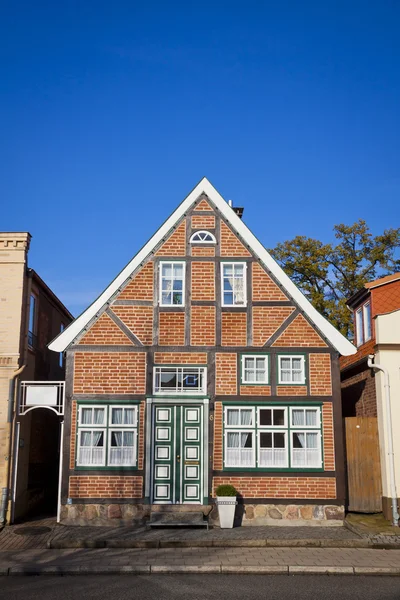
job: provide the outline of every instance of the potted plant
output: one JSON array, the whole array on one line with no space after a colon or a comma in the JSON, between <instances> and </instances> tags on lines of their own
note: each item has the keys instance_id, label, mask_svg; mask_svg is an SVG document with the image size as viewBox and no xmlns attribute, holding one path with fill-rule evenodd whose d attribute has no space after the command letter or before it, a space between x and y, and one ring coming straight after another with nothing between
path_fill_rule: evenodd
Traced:
<instances>
[{"instance_id":1,"label":"potted plant","mask_svg":"<svg viewBox=\"0 0 400 600\"><path fill-rule=\"evenodd\" d=\"M237 491L231 484L221 484L216 489L217 502L220 524L220 528L233 528L235 512L237 501L236 502Z\"/></svg>"}]
</instances>

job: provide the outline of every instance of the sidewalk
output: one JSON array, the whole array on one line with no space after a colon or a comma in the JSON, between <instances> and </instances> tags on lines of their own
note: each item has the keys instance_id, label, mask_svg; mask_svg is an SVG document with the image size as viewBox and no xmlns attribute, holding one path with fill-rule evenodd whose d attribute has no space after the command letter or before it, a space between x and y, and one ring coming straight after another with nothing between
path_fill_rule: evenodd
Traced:
<instances>
[{"instance_id":1,"label":"sidewalk","mask_svg":"<svg viewBox=\"0 0 400 600\"><path fill-rule=\"evenodd\" d=\"M181 573L277 573L282 574L311 573L350 574L381 574L400 575L400 550L284 548L194 548L168 549L160 549L30 550L7 552L0 552L0 573L4 575L45 575L122 574Z\"/></svg>"}]
</instances>

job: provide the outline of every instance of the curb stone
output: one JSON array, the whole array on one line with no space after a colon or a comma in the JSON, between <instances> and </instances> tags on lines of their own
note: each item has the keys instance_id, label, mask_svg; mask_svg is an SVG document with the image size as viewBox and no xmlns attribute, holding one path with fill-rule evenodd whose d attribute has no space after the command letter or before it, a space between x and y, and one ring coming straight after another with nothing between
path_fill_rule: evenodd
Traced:
<instances>
[{"instance_id":1,"label":"curb stone","mask_svg":"<svg viewBox=\"0 0 400 600\"><path fill-rule=\"evenodd\" d=\"M270 539L239 540L128 540L63 540L51 540L47 542L47 549L91 549L110 548L114 549L143 548L193 548L202 547L251 548L263 547L290 548L360 548L383 549L400 549L400 544L392 543L375 543L368 539L343 540L321 539Z\"/></svg>"},{"instance_id":2,"label":"curb stone","mask_svg":"<svg viewBox=\"0 0 400 600\"><path fill-rule=\"evenodd\" d=\"M6 576L36 576L45 575L49 576L88 575L118 575L122 574L131 575L170 574L235 574L296 575L335 575L376 576L380 575L395 576L400 576L400 568L394 567L353 567L323 566L282 566L204 565L170 565L136 566L131 565L113 566L108 565L102 566L47 566L39 567L26 565L28 566L0 567L0 574Z\"/></svg>"},{"instance_id":3,"label":"curb stone","mask_svg":"<svg viewBox=\"0 0 400 600\"><path fill-rule=\"evenodd\" d=\"M289 566L289 575L294 574L332 574L343 575L347 574L350 575L354 575L354 567L345 567L323 566Z\"/></svg>"}]
</instances>

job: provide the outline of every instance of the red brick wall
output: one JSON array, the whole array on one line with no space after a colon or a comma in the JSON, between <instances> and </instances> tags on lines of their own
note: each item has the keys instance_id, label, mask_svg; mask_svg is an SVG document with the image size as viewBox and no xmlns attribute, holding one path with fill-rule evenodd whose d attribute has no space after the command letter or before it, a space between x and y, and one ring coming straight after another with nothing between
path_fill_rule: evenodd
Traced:
<instances>
[{"instance_id":1,"label":"red brick wall","mask_svg":"<svg viewBox=\"0 0 400 600\"><path fill-rule=\"evenodd\" d=\"M253 301L284 301L288 300L287 296L282 291L279 287L258 263L253 263L252 270L252 297Z\"/></svg>"},{"instance_id":2,"label":"red brick wall","mask_svg":"<svg viewBox=\"0 0 400 600\"><path fill-rule=\"evenodd\" d=\"M223 221L221 221L221 230L220 234L221 240L221 256L226 257L246 257L251 256L250 253L245 246L241 243L239 239Z\"/></svg>"},{"instance_id":3,"label":"red brick wall","mask_svg":"<svg viewBox=\"0 0 400 600\"><path fill-rule=\"evenodd\" d=\"M153 342L152 330L153 326L153 307L147 306L114 305L112 308L113 312L117 315L132 332L144 345L151 345Z\"/></svg>"},{"instance_id":4,"label":"red brick wall","mask_svg":"<svg viewBox=\"0 0 400 600\"><path fill-rule=\"evenodd\" d=\"M99 318L82 337L79 342L80 345L132 345L131 341L106 313L103 313Z\"/></svg>"},{"instance_id":5,"label":"red brick wall","mask_svg":"<svg viewBox=\"0 0 400 600\"><path fill-rule=\"evenodd\" d=\"M322 405L322 414L323 436L324 460L324 470L335 470L334 440L333 419L333 407L332 403L327 402Z\"/></svg>"},{"instance_id":6,"label":"red brick wall","mask_svg":"<svg viewBox=\"0 0 400 600\"><path fill-rule=\"evenodd\" d=\"M264 386L260 385L253 385L255 386L250 385L246 386L247 385L243 385L241 386L240 387L240 395L257 396L270 396L271 394L271 387L267 385Z\"/></svg>"},{"instance_id":7,"label":"red brick wall","mask_svg":"<svg viewBox=\"0 0 400 600\"><path fill-rule=\"evenodd\" d=\"M299 314L273 344L273 346L288 347L327 347L327 345L314 329L301 314Z\"/></svg>"},{"instance_id":8,"label":"red brick wall","mask_svg":"<svg viewBox=\"0 0 400 600\"><path fill-rule=\"evenodd\" d=\"M215 489L222 484L232 484L244 498L262 498L325 499L336 499L336 482L335 478L316 477L241 477L230 476L226 475L222 477L214 477L213 482L213 497L215 497Z\"/></svg>"},{"instance_id":9,"label":"red brick wall","mask_svg":"<svg viewBox=\"0 0 400 600\"><path fill-rule=\"evenodd\" d=\"M223 470L223 407L221 402L215 402L214 409L214 437L213 460L213 466L214 470Z\"/></svg>"},{"instance_id":10,"label":"red brick wall","mask_svg":"<svg viewBox=\"0 0 400 600\"><path fill-rule=\"evenodd\" d=\"M237 395L237 353L216 353L216 395Z\"/></svg>"},{"instance_id":11,"label":"red brick wall","mask_svg":"<svg viewBox=\"0 0 400 600\"><path fill-rule=\"evenodd\" d=\"M145 394L146 353L142 352L125 352L121 353L93 352L76 352L74 363L74 393L79 394L89 394L93 393L106 394L114 393L125 394Z\"/></svg>"},{"instance_id":12,"label":"red brick wall","mask_svg":"<svg viewBox=\"0 0 400 600\"><path fill-rule=\"evenodd\" d=\"M143 478L140 476L95 476L89 475L81 476L71 476L69 482L69 497L74 499L83 498L141 498L143 495Z\"/></svg>"},{"instance_id":13,"label":"red brick wall","mask_svg":"<svg viewBox=\"0 0 400 600\"><path fill-rule=\"evenodd\" d=\"M311 354L309 356L310 390L311 395L324 396L332 396L331 360L330 354Z\"/></svg>"},{"instance_id":14,"label":"red brick wall","mask_svg":"<svg viewBox=\"0 0 400 600\"><path fill-rule=\"evenodd\" d=\"M193 301L215 301L215 267L214 262L205 262L197 261L192 263L192 274L191 291L192 295L191 297Z\"/></svg>"},{"instance_id":15,"label":"red brick wall","mask_svg":"<svg viewBox=\"0 0 400 600\"><path fill-rule=\"evenodd\" d=\"M186 220L184 220L159 249L156 253L156 256L185 256L186 252Z\"/></svg>"},{"instance_id":16,"label":"red brick wall","mask_svg":"<svg viewBox=\"0 0 400 600\"><path fill-rule=\"evenodd\" d=\"M277 395L280 396L286 396L284 397L293 396L306 396L307 394L307 388L306 386L296 385L278 385L277 388Z\"/></svg>"},{"instance_id":17,"label":"red brick wall","mask_svg":"<svg viewBox=\"0 0 400 600\"><path fill-rule=\"evenodd\" d=\"M195 211L211 211L213 210L211 205L204 199L202 199L196 207L195 205Z\"/></svg>"},{"instance_id":18,"label":"red brick wall","mask_svg":"<svg viewBox=\"0 0 400 600\"><path fill-rule=\"evenodd\" d=\"M216 319L216 310L214 306L192 306L191 311L191 320L190 337L192 346L211 346L215 345Z\"/></svg>"},{"instance_id":19,"label":"red brick wall","mask_svg":"<svg viewBox=\"0 0 400 600\"><path fill-rule=\"evenodd\" d=\"M191 219L191 225L192 229L203 229L207 230L215 228L215 215L193 215Z\"/></svg>"},{"instance_id":20,"label":"red brick wall","mask_svg":"<svg viewBox=\"0 0 400 600\"><path fill-rule=\"evenodd\" d=\"M184 328L185 320L185 314L182 312L159 312L159 345L164 346L183 346L185 342Z\"/></svg>"},{"instance_id":21,"label":"red brick wall","mask_svg":"<svg viewBox=\"0 0 400 600\"><path fill-rule=\"evenodd\" d=\"M292 313L295 310L294 307L269 307L253 306L253 346L263 346L269 339Z\"/></svg>"},{"instance_id":22,"label":"red brick wall","mask_svg":"<svg viewBox=\"0 0 400 600\"><path fill-rule=\"evenodd\" d=\"M221 346L247 346L247 313L238 313L222 312L221 329Z\"/></svg>"},{"instance_id":23,"label":"red brick wall","mask_svg":"<svg viewBox=\"0 0 400 600\"><path fill-rule=\"evenodd\" d=\"M153 268L153 262L149 261L134 277L126 286L119 295L118 299L142 300L153 301L153 283L154 279Z\"/></svg>"},{"instance_id":24,"label":"red brick wall","mask_svg":"<svg viewBox=\"0 0 400 600\"><path fill-rule=\"evenodd\" d=\"M202 365L207 365L207 353L196 353L182 352L178 353L164 352L155 352L154 359L155 364L159 365L164 364L186 364L193 365L197 364Z\"/></svg>"},{"instance_id":25,"label":"red brick wall","mask_svg":"<svg viewBox=\"0 0 400 600\"><path fill-rule=\"evenodd\" d=\"M205 245L203 246L192 246L191 249L191 255L195 257L211 257L215 256L215 247L210 245L211 246L207 246Z\"/></svg>"}]
</instances>

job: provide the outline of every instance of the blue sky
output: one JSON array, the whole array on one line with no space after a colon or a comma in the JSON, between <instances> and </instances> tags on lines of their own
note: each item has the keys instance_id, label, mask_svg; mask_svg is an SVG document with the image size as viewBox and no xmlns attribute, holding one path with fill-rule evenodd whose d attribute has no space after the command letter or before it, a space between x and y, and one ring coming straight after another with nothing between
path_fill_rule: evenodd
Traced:
<instances>
[{"instance_id":1,"label":"blue sky","mask_svg":"<svg viewBox=\"0 0 400 600\"><path fill-rule=\"evenodd\" d=\"M201 178L206 175L225 198L245 206L244 221L267 247L300 234L331 241L333 224L366 218L374 233L400 225L400 35L400 4L396 1L321 1L173 2L98 1L20 2L2 2L0 9L0 230L28 230L33 236L29 262L76 315L89 304L129 260Z\"/></svg>"}]
</instances>

